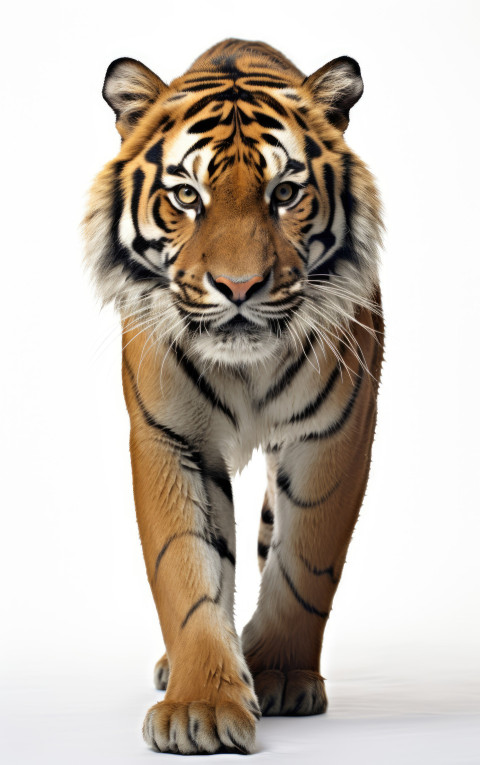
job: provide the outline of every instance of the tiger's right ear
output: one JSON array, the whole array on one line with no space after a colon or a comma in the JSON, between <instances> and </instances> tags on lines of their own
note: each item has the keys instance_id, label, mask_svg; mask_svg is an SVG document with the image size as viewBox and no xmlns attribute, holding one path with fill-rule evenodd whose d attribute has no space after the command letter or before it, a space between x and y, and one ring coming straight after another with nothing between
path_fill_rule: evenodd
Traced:
<instances>
[{"instance_id":1,"label":"tiger's right ear","mask_svg":"<svg viewBox=\"0 0 480 765\"><path fill-rule=\"evenodd\" d=\"M103 97L115 113L117 129L123 140L131 133L139 120L162 93L166 92L167 86L153 72L140 62L130 58L119 58L111 63L107 70L102 93Z\"/></svg>"}]
</instances>

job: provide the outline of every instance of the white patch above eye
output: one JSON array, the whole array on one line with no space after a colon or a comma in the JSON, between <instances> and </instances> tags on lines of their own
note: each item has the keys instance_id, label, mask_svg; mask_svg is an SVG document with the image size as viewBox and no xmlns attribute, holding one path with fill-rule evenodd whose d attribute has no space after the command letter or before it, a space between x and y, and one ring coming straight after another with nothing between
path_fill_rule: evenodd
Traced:
<instances>
[{"instance_id":1,"label":"white patch above eye","mask_svg":"<svg viewBox=\"0 0 480 765\"><path fill-rule=\"evenodd\" d=\"M207 173L203 171L203 167L207 167L211 157L202 156L202 149L188 156L182 166L187 175L181 174L165 173L163 177L163 182L169 189L168 194L170 200L175 207L183 212L194 212L194 208L187 208L179 203L173 190L173 187L185 185L191 186L198 194L204 207L208 206L211 200L211 195L208 189L201 179ZM167 155L167 166L174 164ZM195 164L196 173L192 170Z\"/></svg>"},{"instance_id":2,"label":"white patch above eye","mask_svg":"<svg viewBox=\"0 0 480 765\"><path fill-rule=\"evenodd\" d=\"M303 155L298 142L293 134L277 131L279 138L279 142L278 146L272 146L268 144L262 147L262 154L267 164L265 173L266 177L270 179L267 184L265 191L265 201L270 204L273 192L276 186L285 181L301 186L305 185L308 177L308 170L306 166L304 170L300 170L286 169L289 159L296 159L304 165ZM287 204L284 209L289 209ZM298 197L291 201L297 201Z\"/></svg>"},{"instance_id":3,"label":"white patch above eye","mask_svg":"<svg viewBox=\"0 0 480 765\"><path fill-rule=\"evenodd\" d=\"M210 144L198 150L188 153L192 146L199 140L200 136L188 133L188 125L165 146L164 167L182 165L189 177L168 174L164 173L164 182L169 186L177 185L184 183L191 185L199 192L205 205L209 204L211 199L206 184L208 177L208 165L213 155Z\"/></svg>"}]
</instances>

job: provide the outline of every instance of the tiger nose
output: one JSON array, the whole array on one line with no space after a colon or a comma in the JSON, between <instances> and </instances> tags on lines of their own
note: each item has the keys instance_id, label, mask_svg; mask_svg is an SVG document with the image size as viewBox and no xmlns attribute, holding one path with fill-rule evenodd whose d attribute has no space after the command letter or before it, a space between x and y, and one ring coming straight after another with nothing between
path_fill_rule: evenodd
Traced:
<instances>
[{"instance_id":1,"label":"tiger nose","mask_svg":"<svg viewBox=\"0 0 480 765\"><path fill-rule=\"evenodd\" d=\"M264 284L266 278L261 275L255 274L244 279L238 280L222 275L215 278L211 277L211 281L212 285L234 303L238 305L247 300Z\"/></svg>"}]
</instances>

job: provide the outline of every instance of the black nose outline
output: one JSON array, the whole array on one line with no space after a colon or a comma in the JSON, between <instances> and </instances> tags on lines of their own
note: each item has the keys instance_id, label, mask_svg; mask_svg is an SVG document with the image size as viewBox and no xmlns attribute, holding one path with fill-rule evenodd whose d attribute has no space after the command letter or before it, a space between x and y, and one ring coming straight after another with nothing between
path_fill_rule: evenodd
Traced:
<instances>
[{"instance_id":1,"label":"black nose outline","mask_svg":"<svg viewBox=\"0 0 480 765\"><path fill-rule=\"evenodd\" d=\"M262 280L255 283L249 288L245 294L244 298L236 300L233 299L233 294L230 288L222 282L216 282L215 280L209 272L206 273L207 281L217 290L233 303L238 306L242 305L245 302L250 299L252 295L259 291L266 283L270 274L270 270L263 278Z\"/></svg>"}]
</instances>

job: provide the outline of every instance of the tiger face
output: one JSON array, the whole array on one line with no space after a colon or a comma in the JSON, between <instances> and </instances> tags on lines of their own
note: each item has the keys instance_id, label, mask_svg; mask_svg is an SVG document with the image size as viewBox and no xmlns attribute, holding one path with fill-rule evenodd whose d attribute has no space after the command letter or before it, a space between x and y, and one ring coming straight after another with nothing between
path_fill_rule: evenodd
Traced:
<instances>
[{"instance_id":1,"label":"tiger face","mask_svg":"<svg viewBox=\"0 0 480 765\"><path fill-rule=\"evenodd\" d=\"M120 59L109 66L103 95L115 111L123 142L118 158L103 170L93 188L86 222L87 252L104 300L114 299L124 318L188 348L189 352L209 361L230 364L251 364L286 352L313 331L326 342L368 302L377 281L377 249L380 226L378 202L372 178L360 160L348 148L343 138L351 107L364 90L358 66L352 59L340 57L306 79L283 55L265 45L232 40L199 58L187 73L167 87L148 68L130 59Z\"/></svg>"}]
</instances>

